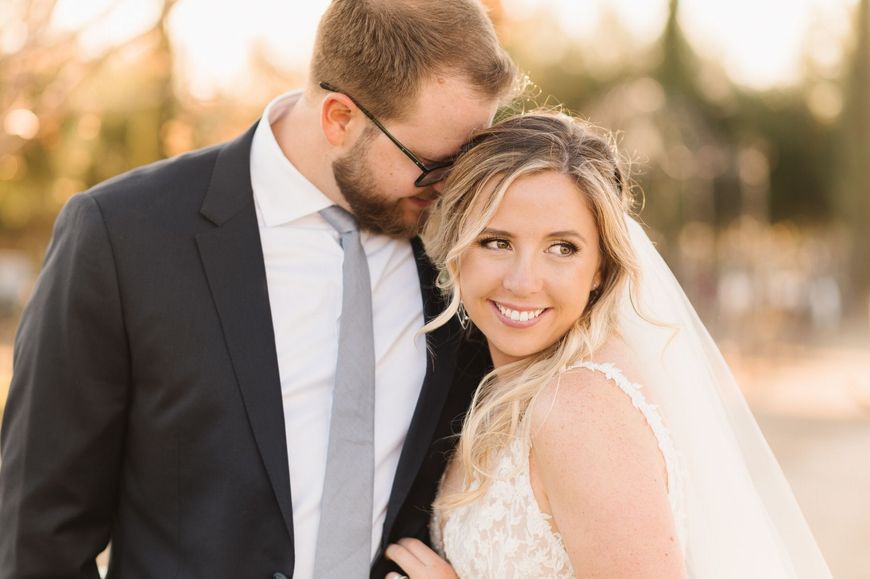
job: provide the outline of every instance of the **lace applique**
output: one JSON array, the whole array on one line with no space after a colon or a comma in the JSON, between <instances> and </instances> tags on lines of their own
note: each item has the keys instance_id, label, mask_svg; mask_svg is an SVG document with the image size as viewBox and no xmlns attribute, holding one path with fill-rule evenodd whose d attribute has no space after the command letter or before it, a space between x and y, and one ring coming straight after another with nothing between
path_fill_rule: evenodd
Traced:
<instances>
[{"instance_id":1,"label":"lace applique","mask_svg":"<svg viewBox=\"0 0 870 579\"><path fill-rule=\"evenodd\" d=\"M466 579L573 579L575 575L560 534L554 531L550 523L551 515L541 512L534 495L529 476L529 446L518 439L513 441L496 462L496 476L486 493L475 502L453 509L445 516L436 511L431 520L431 536L436 550L450 561L459 577ZM678 536L683 543L680 472L676 450L656 407L646 401L637 384L632 384L614 365L582 362L571 367L582 367L602 373L621 388L650 424L666 463L670 504L678 525Z\"/></svg>"},{"instance_id":2,"label":"lace applique","mask_svg":"<svg viewBox=\"0 0 870 579\"><path fill-rule=\"evenodd\" d=\"M528 471L528 446L515 439L497 462L495 471L497 476L484 496L473 503L451 510L444 521L443 534L439 530L441 516L433 517L433 541L439 551L449 559L459 577L479 579L544 578L574 578L573 570L560 536L552 530L549 522L550 516L540 511L532 491Z\"/></svg>"}]
</instances>

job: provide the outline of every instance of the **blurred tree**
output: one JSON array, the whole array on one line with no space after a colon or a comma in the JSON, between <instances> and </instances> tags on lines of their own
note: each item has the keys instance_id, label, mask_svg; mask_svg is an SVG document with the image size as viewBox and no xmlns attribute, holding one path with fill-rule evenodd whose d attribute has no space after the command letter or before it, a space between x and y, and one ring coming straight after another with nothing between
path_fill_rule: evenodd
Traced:
<instances>
[{"instance_id":1,"label":"blurred tree","mask_svg":"<svg viewBox=\"0 0 870 579\"><path fill-rule=\"evenodd\" d=\"M5 13L7 17L0 22L0 34L13 39L4 43L0 60L0 111L4 111L0 136L0 246L13 246L27 250L35 258L41 255L57 210L72 194L129 168L161 158L166 153L164 129L177 114L172 75L172 53L166 23L176 0L160 0L158 15L152 24L133 36L93 54L81 50L83 34L99 29L115 6L111 5L84 25L72 31L59 30L53 22L58 0L17 0Z\"/></svg>"},{"instance_id":2,"label":"blurred tree","mask_svg":"<svg viewBox=\"0 0 870 579\"><path fill-rule=\"evenodd\" d=\"M870 236L867 232L870 224L870 0L861 0L856 7L854 43L846 86L847 96L841 126L844 147L842 157L842 172L839 182L839 207L841 215L850 228L853 245L852 251L853 293L863 298L858 304L862 309L867 307L867 293L870 288Z\"/></svg>"},{"instance_id":3,"label":"blurred tree","mask_svg":"<svg viewBox=\"0 0 870 579\"><path fill-rule=\"evenodd\" d=\"M682 98L691 97L695 100L699 100L695 83L697 67L697 60L691 47L685 37L679 23L679 0L669 0L668 16L660 41L662 57L656 75L668 93L678 95Z\"/></svg>"}]
</instances>

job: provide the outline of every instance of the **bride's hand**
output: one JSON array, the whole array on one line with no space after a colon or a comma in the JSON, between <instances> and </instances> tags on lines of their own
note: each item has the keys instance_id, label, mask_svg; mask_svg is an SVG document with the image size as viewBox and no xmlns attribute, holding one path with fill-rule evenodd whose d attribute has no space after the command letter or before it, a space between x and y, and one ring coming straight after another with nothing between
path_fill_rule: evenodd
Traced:
<instances>
[{"instance_id":1,"label":"bride's hand","mask_svg":"<svg viewBox=\"0 0 870 579\"><path fill-rule=\"evenodd\" d=\"M410 579L459 579L449 563L421 541L411 538L403 538L396 543L388 546L385 552L385 556L399 565ZM389 573L385 579L399 579L401 575L394 573Z\"/></svg>"}]
</instances>

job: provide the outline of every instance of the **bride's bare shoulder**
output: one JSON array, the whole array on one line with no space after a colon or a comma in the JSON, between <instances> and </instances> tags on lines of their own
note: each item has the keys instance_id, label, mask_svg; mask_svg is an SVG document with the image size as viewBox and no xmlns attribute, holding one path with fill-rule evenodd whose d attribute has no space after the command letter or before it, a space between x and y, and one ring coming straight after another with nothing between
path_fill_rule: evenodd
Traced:
<instances>
[{"instance_id":1,"label":"bride's bare shoulder","mask_svg":"<svg viewBox=\"0 0 870 579\"><path fill-rule=\"evenodd\" d=\"M536 455L544 459L551 457L553 466L582 473L585 481L593 483L596 475L604 479L616 477L627 482L653 473L657 483L666 480L665 465L658 441L646 417L637 405L641 403L638 386L632 381L635 374L630 352L622 342L614 339L601 348L589 363L574 367L563 373L544 388L531 408L531 436ZM570 465L563 463L564 459L570 459Z\"/></svg>"},{"instance_id":2,"label":"bride's bare shoulder","mask_svg":"<svg viewBox=\"0 0 870 579\"><path fill-rule=\"evenodd\" d=\"M666 465L655 436L642 412L635 406L630 383L616 378L617 374L631 373L630 354L618 344L609 344L592 363L571 369L547 386L532 409L532 447L534 470L579 576L628 576L630 569L650 569L649 577L681 577L680 562L668 497ZM595 556L603 551L615 554L606 560Z\"/></svg>"},{"instance_id":3,"label":"bride's bare shoulder","mask_svg":"<svg viewBox=\"0 0 870 579\"><path fill-rule=\"evenodd\" d=\"M540 392L531 410L532 427L537 430L546 422L555 410L566 415L568 419L576 418L579 413L586 413L594 409L603 410L608 405L613 405L615 410L627 410L631 405L629 401L607 374L594 368L609 368L613 370L610 375L618 373L625 377L628 381L635 382L638 375L630 349L619 337L612 337L583 365L576 365L558 376Z\"/></svg>"}]
</instances>

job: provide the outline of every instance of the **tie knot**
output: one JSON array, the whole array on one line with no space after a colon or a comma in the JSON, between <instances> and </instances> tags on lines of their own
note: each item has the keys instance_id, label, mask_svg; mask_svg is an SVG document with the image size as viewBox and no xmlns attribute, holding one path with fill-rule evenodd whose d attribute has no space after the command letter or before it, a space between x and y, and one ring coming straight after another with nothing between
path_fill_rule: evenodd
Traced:
<instances>
[{"instance_id":1,"label":"tie knot","mask_svg":"<svg viewBox=\"0 0 870 579\"><path fill-rule=\"evenodd\" d=\"M353 232L358 229L356 221L353 215L344 209L335 204L320 211L320 215L337 231L341 234Z\"/></svg>"}]
</instances>

